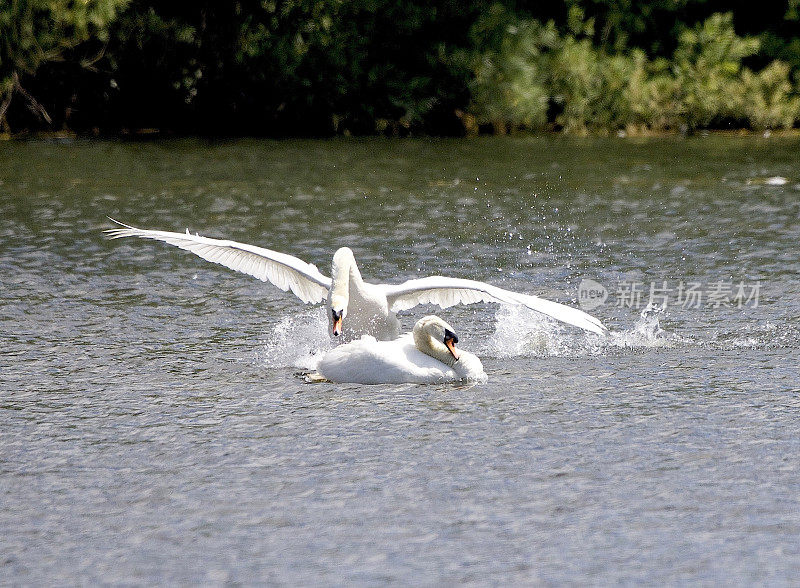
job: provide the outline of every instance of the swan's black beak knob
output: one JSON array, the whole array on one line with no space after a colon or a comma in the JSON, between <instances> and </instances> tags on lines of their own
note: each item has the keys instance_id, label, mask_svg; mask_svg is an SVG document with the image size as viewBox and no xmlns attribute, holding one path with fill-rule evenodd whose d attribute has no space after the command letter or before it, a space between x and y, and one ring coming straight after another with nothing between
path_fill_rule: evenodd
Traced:
<instances>
[{"instance_id":1,"label":"swan's black beak knob","mask_svg":"<svg viewBox=\"0 0 800 588\"><path fill-rule=\"evenodd\" d=\"M455 344L458 343L458 339L457 335L448 329L445 329L444 343L455 360L458 361L460 356L459 352L455 349Z\"/></svg>"}]
</instances>

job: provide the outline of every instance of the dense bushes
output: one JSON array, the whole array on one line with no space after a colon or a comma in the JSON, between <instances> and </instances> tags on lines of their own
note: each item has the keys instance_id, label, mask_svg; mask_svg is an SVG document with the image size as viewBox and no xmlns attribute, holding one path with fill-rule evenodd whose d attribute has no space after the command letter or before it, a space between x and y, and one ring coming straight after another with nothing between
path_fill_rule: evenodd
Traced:
<instances>
[{"instance_id":1,"label":"dense bushes","mask_svg":"<svg viewBox=\"0 0 800 588\"><path fill-rule=\"evenodd\" d=\"M800 119L800 98L791 81L789 64L775 60L757 73L742 65L745 59L757 53L760 41L752 37L741 38L735 34L731 14L715 14L696 27L681 31L672 59L649 59L641 49L613 55L591 43L592 21L571 27L571 32L559 36L554 24L527 20L504 24L506 33L498 49L481 53L475 59L471 107L477 122L502 129L554 127L572 133L592 131L692 130L711 127L790 128Z\"/></svg>"},{"instance_id":2,"label":"dense bushes","mask_svg":"<svg viewBox=\"0 0 800 588\"><path fill-rule=\"evenodd\" d=\"M152 128L182 133L308 135L426 132L447 135L475 131L560 130L571 133L687 131L703 128L788 128L800 123L800 35L796 0L735 3L736 16L718 10L730 4L715 0L651 0L622 4L616 0L541 0L534 3L517 2L386 0L200 0L163 3L152 0L14 0L0 7L0 129L65 128L113 133Z\"/></svg>"}]
</instances>

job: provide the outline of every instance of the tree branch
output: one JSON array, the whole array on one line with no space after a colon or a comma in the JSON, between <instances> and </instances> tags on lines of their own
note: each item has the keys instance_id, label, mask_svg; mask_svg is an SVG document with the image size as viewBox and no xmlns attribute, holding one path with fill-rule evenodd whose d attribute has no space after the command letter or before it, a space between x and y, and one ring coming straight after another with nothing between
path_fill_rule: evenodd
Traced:
<instances>
[{"instance_id":1,"label":"tree branch","mask_svg":"<svg viewBox=\"0 0 800 588\"><path fill-rule=\"evenodd\" d=\"M5 119L5 115L12 101L14 90L13 85L7 96L0 105L0 130L10 131L10 127Z\"/></svg>"},{"instance_id":2,"label":"tree branch","mask_svg":"<svg viewBox=\"0 0 800 588\"><path fill-rule=\"evenodd\" d=\"M28 101L28 105L31 111L47 122L48 124L52 124L52 120L44 107L28 92L23 88L19 80L19 77L16 71L13 74L13 80L14 88Z\"/></svg>"}]
</instances>

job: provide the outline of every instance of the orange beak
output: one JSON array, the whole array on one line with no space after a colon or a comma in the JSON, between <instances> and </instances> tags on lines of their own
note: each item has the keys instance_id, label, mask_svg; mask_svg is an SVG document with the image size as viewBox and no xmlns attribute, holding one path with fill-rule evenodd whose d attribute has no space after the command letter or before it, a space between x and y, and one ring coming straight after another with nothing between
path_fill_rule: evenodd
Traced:
<instances>
[{"instance_id":1,"label":"orange beak","mask_svg":"<svg viewBox=\"0 0 800 588\"><path fill-rule=\"evenodd\" d=\"M455 342L453 338L449 337L444 340L444 342L447 347L449 351L456 361L458 361L460 356L458 352L455 347Z\"/></svg>"},{"instance_id":2,"label":"orange beak","mask_svg":"<svg viewBox=\"0 0 800 588\"><path fill-rule=\"evenodd\" d=\"M333 321L333 328L332 330L333 336L338 336L341 334L342 330L342 317L340 316Z\"/></svg>"}]
</instances>

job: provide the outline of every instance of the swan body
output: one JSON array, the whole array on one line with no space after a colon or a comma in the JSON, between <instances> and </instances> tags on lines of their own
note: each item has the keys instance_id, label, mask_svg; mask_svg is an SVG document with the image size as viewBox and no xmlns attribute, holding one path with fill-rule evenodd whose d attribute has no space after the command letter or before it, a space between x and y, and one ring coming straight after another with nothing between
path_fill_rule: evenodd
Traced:
<instances>
[{"instance_id":1,"label":"swan body","mask_svg":"<svg viewBox=\"0 0 800 588\"><path fill-rule=\"evenodd\" d=\"M525 306L558 320L597 334L605 335L607 330L598 319L578 309L530 295L518 293L473 280L435 276L409 280L400 284L371 284L363 281L352 251L346 247L338 249L333 258L330 278L322 274L315 266L290 255L255 246L228 240L214 239L185 233L140 229L111 220L121 226L105 231L110 238L137 237L162 241L193 253L207 260L271 283L284 291L290 290L305 303L319 303L326 299L331 333L350 341L367 334L379 340L393 340L398 337L400 325L395 313L422 304L435 304L443 308L459 304L490 302Z\"/></svg>"},{"instance_id":2,"label":"swan body","mask_svg":"<svg viewBox=\"0 0 800 588\"><path fill-rule=\"evenodd\" d=\"M354 337L367 334L382 340L393 340L399 336L400 324L389 304L383 285L375 285L364 282L357 266L351 248L343 247L336 251L332 262L331 277L332 284L327 299L331 332L335 337L345 333L345 339L350 341ZM343 318L347 316L347 330L342 330Z\"/></svg>"},{"instance_id":3,"label":"swan body","mask_svg":"<svg viewBox=\"0 0 800 588\"><path fill-rule=\"evenodd\" d=\"M414 383L439 383L463 381L484 382L488 379L479 358L469 352L454 349L458 338L446 322L435 316L428 316L419 320L415 325L412 333L407 333L392 341L379 341L367 334L360 339L337 347L325 354L317 366L317 371L324 379L339 383L379 384Z\"/></svg>"}]
</instances>

